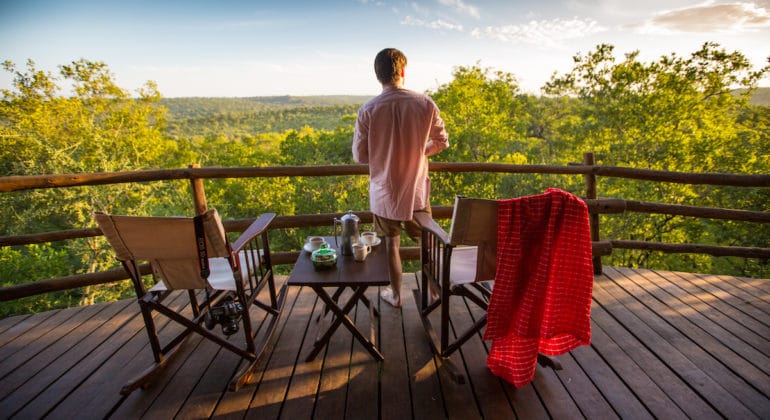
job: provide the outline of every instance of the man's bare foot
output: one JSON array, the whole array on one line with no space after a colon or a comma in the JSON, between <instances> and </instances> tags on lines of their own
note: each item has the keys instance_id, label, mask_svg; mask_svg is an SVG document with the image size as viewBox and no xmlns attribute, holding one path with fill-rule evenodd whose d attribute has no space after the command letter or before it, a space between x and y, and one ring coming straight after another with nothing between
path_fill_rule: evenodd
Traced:
<instances>
[{"instance_id":1,"label":"man's bare foot","mask_svg":"<svg viewBox=\"0 0 770 420\"><path fill-rule=\"evenodd\" d=\"M401 305L401 300L399 295L395 294L391 287L387 287L380 292L380 296L385 302L398 309Z\"/></svg>"}]
</instances>

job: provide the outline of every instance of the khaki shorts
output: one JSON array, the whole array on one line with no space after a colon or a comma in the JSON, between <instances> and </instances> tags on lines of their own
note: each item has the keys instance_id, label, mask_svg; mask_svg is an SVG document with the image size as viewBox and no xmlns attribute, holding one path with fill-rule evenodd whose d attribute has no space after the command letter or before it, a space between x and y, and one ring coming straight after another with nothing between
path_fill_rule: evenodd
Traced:
<instances>
[{"instance_id":1,"label":"khaki shorts","mask_svg":"<svg viewBox=\"0 0 770 420\"><path fill-rule=\"evenodd\" d=\"M388 219L377 215L373 215L374 226L377 233L382 236L392 237L400 235L401 230L404 229L412 240L417 241L419 240L421 233L420 225L414 220L404 221ZM414 213L423 212L432 215L430 204L423 209L415 211Z\"/></svg>"}]
</instances>

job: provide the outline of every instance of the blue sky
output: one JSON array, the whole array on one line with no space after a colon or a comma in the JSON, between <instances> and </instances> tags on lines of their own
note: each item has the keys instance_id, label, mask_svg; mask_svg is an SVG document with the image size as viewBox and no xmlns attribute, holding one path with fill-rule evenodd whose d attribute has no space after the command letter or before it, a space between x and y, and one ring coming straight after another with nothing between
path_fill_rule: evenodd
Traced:
<instances>
[{"instance_id":1,"label":"blue sky","mask_svg":"<svg viewBox=\"0 0 770 420\"><path fill-rule=\"evenodd\" d=\"M41 69L55 73L58 66L81 58L106 62L121 87L134 92L148 79L157 82L163 97L202 96L236 97L282 95L379 94L380 88L371 70L374 55L385 46L402 49L409 59L405 86L418 91L433 90L450 81L454 67L476 65L512 73L526 92L537 93L554 72L562 74L572 68L572 56L592 51L598 43L612 43L618 56L638 49L646 62L671 53L687 56L708 41L717 42L729 50L737 50L749 57L757 68L766 64L770 51L770 0L699 1L673 0L529 0L525 1L461 0L399 1L395 0L269 1L187 0L183 1L43 0L0 0L0 60L13 60L21 69L29 58ZM0 73L0 88L10 88L10 74Z\"/></svg>"}]
</instances>

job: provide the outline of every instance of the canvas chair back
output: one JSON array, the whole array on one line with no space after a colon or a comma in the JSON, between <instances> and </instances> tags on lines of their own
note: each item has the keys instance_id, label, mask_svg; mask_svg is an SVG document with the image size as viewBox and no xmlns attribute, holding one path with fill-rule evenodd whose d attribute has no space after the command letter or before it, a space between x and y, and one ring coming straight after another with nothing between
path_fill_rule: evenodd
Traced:
<instances>
[{"instance_id":1,"label":"canvas chair back","mask_svg":"<svg viewBox=\"0 0 770 420\"><path fill-rule=\"evenodd\" d=\"M167 289L204 289L207 285L206 280L202 279L198 262L198 250L194 219L190 217L153 217L110 215L97 211L95 218L104 235L114 250L118 259L122 261L150 261L154 274L165 283ZM220 217L215 209L210 209L201 215L207 253L209 258L230 256L229 246Z\"/></svg>"},{"instance_id":2,"label":"canvas chair back","mask_svg":"<svg viewBox=\"0 0 770 420\"><path fill-rule=\"evenodd\" d=\"M470 245L478 248L475 261L476 265L475 281L493 280L495 276L497 241L497 201L489 199L470 198L457 196L455 202L449 235L449 243L455 246Z\"/></svg>"}]
</instances>

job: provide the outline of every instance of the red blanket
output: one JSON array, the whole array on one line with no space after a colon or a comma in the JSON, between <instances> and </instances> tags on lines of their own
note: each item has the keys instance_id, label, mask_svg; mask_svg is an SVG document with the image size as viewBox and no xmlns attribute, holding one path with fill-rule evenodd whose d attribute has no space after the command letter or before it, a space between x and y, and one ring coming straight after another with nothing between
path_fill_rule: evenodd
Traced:
<instances>
[{"instance_id":1,"label":"red blanket","mask_svg":"<svg viewBox=\"0 0 770 420\"><path fill-rule=\"evenodd\" d=\"M498 201L498 241L495 284L488 310L488 319L484 339L493 341L487 362L492 373L517 386L524 386L533 379L538 353L552 356L565 353L581 345L590 345L590 314L593 279L590 232L587 207L578 197L553 187L543 194Z\"/></svg>"}]
</instances>

